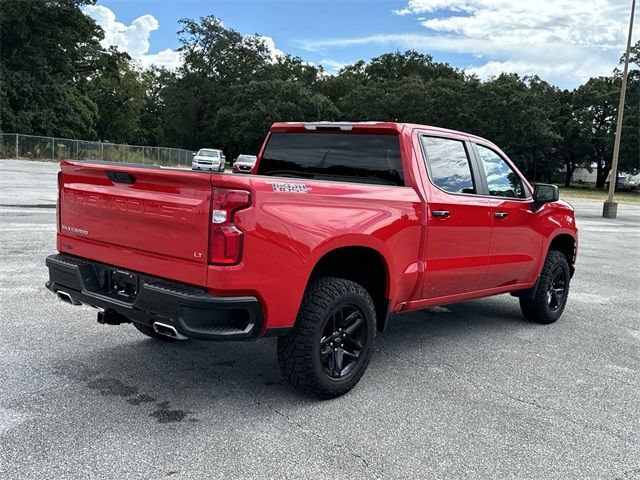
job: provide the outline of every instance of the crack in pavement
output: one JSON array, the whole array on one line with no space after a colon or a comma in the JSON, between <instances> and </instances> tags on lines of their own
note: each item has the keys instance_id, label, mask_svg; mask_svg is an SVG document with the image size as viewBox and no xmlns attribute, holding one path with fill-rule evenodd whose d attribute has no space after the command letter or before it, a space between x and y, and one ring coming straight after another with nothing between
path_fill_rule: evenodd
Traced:
<instances>
[{"instance_id":1,"label":"crack in pavement","mask_svg":"<svg viewBox=\"0 0 640 480\"><path fill-rule=\"evenodd\" d=\"M596 430L626 443L632 442L618 432L610 430L600 425L588 423L580 420L576 420L569 417L562 411L548 406L545 406L533 401L528 401L520 398L498 389L482 384L476 382L468 378L463 374L456 371L453 365L443 362L439 362L438 365L443 365L451 368L452 374L460 380L469 384L475 388L485 390L505 397L517 402L531 406L541 410L549 411L575 425L592 430ZM432 368L410 360L404 359L403 363L415 366L424 369ZM395 357L381 348L375 349L391 357Z\"/></svg>"},{"instance_id":2,"label":"crack in pavement","mask_svg":"<svg viewBox=\"0 0 640 480\"><path fill-rule=\"evenodd\" d=\"M631 475L635 476L635 474L640 474L640 467L636 467L629 470L626 470L621 473L621 475L616 477L615 480L624 480L628 478L630 478Z\"/></svg>"},{"instance_id":3,"label":"crack in pavement","mask_svg":"<svg viewBox=\"0 0 640 480\"><path fill-rule=\"evenodd\" d=\"M354 458L361 462L364 467L370 470L374 478L379 479L383 478L379 473L372 471L372 467L364 456L356 452L348 445L334 442L320 434L313 431L303 425L285 413L279 410L267 402L259 399L252 393L243 388L238 382L231 378L225 378L224 383L229 386L246 395L251 401L255 405L264 407L270 411L281 417L288 423L294 426L304 434L312 437L331 447L344 449ZM194 365L195 370L201 368L207 370L205 366ZM222 376L218 376L218 380L222 382Z\"/></svg>"},{"instance_id":4,"label":"crack in pavement","mask_svg":"<svg viewBox=\"0 0 640 480\"><path fill-rule=\"evenodd\" d=\"M309 434L321 441L334 447L346 449L349 454L360 461L367 469L371 469L372 467L364 457L351 449L348 445L334 442L319 434L310 430L300 423L293 419L288 415L272 406L268 403L253 399L256 405L264 405L266 408L280 416L290 423L294 425L304 433ZM379 479L382 478L377 472L372 472L375 478Z\"/></svg>"}]
</instances>

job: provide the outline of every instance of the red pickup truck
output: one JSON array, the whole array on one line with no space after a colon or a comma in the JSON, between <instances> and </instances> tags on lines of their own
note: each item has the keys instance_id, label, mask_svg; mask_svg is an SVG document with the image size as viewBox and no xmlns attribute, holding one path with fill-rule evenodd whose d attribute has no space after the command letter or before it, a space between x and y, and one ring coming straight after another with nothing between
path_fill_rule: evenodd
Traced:
<instances>
[{"instance_id":1,"label":"red pickup truck","mask_svg":"<svg viewBox=\"0 0 640 480\"><path fill-rule=\"evenodd\" d=\"M252 175L195 172L121 163L62 161L59 176L57 252L46 259L50 277L47 287L61 299L74 305L84 304L98 308L98 322L109 324L132 323L140 332L157 339L245 340L278 335L277 358L285 378L295 386L323 397L334 397L349 391L362 376L372 355L374 336L385 328L389 315L504 293L518 297L524 317L537 323L557 321L565 306L577 252L577 231L572 206L558 199L557 186L538 184L534 190L496 145L473 135L428 126L380 122L275 123L264 142Z\"/></svg>"}]
</instances>

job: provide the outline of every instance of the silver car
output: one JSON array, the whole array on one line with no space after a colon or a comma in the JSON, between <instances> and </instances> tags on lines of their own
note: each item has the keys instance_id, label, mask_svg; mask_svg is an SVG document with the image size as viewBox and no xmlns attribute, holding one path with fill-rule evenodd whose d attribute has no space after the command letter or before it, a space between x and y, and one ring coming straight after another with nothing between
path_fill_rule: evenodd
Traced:
<instances>
[{"instance_id":1,"label":"silver car","mask_svg":"<svg viewBox=\"0 0 640 480\"><path fill-rule=\"evenodd\" d=\"M192 170L202 170L223 172L225 168L225 157L221 149L202 148L194 156L192 162Z\"/></svg>"}]
</instances>

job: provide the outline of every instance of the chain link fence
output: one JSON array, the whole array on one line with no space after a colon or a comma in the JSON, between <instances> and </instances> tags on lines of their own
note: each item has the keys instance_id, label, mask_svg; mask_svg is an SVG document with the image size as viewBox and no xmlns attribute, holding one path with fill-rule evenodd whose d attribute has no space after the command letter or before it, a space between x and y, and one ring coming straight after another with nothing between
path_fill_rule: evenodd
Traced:
<instances>
[{"instance_id":1,"label":"chain link fence","mask_svg":"<svg viewBox=\"0 0 640 480\"><path fill-rule=\"evenodd\" d=\"M190 167L194 152L188 150L168 147L160 147L140 146L50 137L8 133L0 133L0 158L11 159L22 159L46 161L59 161L64 159L77 160L103 160L121 162L175 166Z\"/></svg>"}]
</instances>

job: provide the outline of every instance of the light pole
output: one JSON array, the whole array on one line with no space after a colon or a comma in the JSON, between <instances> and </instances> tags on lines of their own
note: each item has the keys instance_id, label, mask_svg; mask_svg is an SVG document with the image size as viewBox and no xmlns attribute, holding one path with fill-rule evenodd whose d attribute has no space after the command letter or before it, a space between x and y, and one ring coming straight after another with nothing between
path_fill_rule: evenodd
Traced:
<instances>
[{"instance_id":1,"label":"light pole","mask_svg":"<svg viewBox=\"0 0 640 480\"><path fill-rule=\"evenodd\" d=\"M625 56L625 60L623 73L621 90L616 129L612 165L610 175L608 197L603 206L603 217L608 218L617 218L617 204L614 197L618 177L617 172L623 119L629 62L633 25L635 12L636 0L632 0L632 6L630 20L629 31Z\"/></svg>"}]
</instances>

